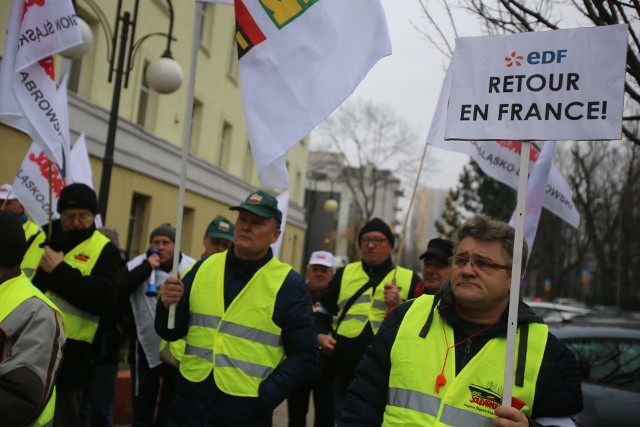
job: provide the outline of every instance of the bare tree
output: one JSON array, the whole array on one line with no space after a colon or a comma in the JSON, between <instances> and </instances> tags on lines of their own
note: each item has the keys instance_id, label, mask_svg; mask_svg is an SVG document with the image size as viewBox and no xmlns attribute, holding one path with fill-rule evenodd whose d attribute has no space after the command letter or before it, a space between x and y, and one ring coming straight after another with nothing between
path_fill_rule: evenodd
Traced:
<instances>
[{"instance_id":1,"label":"bare tree","mask_svg":"<svg viewBox=\"0 0 640 427\"><path fill-rule=\"evenodd\" d=\"M366 221L371 218L385 193L391 187L401 187L400 179L414 177L417 172L416 151L413 147L415 138L409 126L388 107L374 104L370 102L352 102L346 104L324 122L313 136L313 142L318 148L336 153L343 162L340 179L352 194L361 221ZM321 167L335 171L335 165L326 164Z\"/></svg>"}]
</instances>

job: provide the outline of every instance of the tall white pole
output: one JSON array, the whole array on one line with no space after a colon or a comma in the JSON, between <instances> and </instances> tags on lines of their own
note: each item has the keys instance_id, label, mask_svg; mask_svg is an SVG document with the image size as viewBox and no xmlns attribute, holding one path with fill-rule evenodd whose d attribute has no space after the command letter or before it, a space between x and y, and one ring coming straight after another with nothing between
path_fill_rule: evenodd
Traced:
<instances>
[{"instance_id":1,"label":"tall white pole","mask_svg":"<svg viewBox=\"0 0 640 427\"><path fill-rule=\"evenodd\" d=\"M177 278L181 242L184 202L186 179L186 174L190 149L191 135L191 128L196 70L199 45L200 24L203 7L200 0L196 0L195 7L192 38L188 93L186 104L183 137L183 144L179 187L178 200L178 206L176 224L176 232L173 265L171 275ZM171 305L169 309L168 322L167 326L169 330L175 328L175 305Z\"/></svg>"},{"instance_id":2,"label":"tall white pole","mask_svg":"<svg viewBox=\"0 0 640 427\"><path fill-rule=\"evenodd\" d=\"M521 147L521 153L517 199L516 214L516 223L512 264L510 297L508 317L507 342L502 404L508 406L512 405L513 372L514 368L516 334L518 314L520 285L520 279L522 268L522 259L524 235L524 220L527 195L529 163L530 157L530 149L531 143L528 141L523 141Z\"/></svg>"}]
</instances>

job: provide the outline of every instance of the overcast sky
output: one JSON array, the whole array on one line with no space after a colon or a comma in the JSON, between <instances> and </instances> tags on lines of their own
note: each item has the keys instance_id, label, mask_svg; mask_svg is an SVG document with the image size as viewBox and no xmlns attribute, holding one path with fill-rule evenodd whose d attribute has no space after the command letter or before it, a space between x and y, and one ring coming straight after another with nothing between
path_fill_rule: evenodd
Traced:
<instances>
[{"instance_id":1,"label":"overcast sky","mask_svg":"<svg viewBox=\"0 0 640 427\"><path fill-rule=\"evenodd\" d=\"M449 60L429 44L413 26L412 22L424 25L418 0L381 0L386 13L393 51L391 55L380 60L373 68L351 98L367 100L388 105L414 129L418 139L419 151L415 156L419 158L422 152L441 87ZM456 185L463 165L468 162L468 156L449 152L429 147L427 156L433 159L423 168L423 183L433 188L450 188ZM482 35L472 19L468 18L462 27L466 32L460 35L467 36Z\"/></svg>"}]
</instances>

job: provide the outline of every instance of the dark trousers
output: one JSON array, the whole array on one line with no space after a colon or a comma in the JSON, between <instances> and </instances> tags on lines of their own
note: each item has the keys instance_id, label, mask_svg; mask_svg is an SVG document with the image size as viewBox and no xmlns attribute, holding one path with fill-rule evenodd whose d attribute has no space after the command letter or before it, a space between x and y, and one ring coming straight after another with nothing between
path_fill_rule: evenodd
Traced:
<instances>
[{"instance_id":1,"label":"dark trousers","mask_svg":"<svg viewBox=\"0 0 640 427\"><path fill-rule=\"evenodd\" d=\"M313 394L314 414L315 412L314 427L334 427L333 396L333 379L329 374L320 378L307 380L289 396L287 400L289 427L306 427L306 418L308 410L309 398L311 393Z\"/></svg>"},{"instance_id":2,"label":"dark trousers","mask_svg":"<svg viewBox=\"0 0 640 427\"><path fill-rule=\"evenodd\" d=\"M81 425L95 427L112 427L113 423L113 401L117 379L118 363L104 362L106 363L96 363L89 366L87 381L83 395L80 413Z\"/></svg>"},{"instance_id":3,"label":"dark trousers","mask_svg":"<svg viewBox=\"0 0 640 427\"><path fill-rule=\"evenodd\" d=\"M53 423L53 427L80 427L80 409L82 398L82 390L62 391L58 390L56 393L55 413Z\"/></svg>"},{"instance_id":4,"label":"dark trousers","mask_svg":"<svg viewBox=\"0 0 640 427\"><path fill-rule=\"evenodd\" d=\"M164 363L154 368L150 368L142 350L138 345L135 361L131 366L132 405L133 413L133 418L132 427L164 427L167 423L168 409L177 373L177 369ZM156 402L160 399L158 406L158 412L156 415ZM158 394L161 389L161 378L163 389L160 396Z\"/></svg>"}]
</instances>

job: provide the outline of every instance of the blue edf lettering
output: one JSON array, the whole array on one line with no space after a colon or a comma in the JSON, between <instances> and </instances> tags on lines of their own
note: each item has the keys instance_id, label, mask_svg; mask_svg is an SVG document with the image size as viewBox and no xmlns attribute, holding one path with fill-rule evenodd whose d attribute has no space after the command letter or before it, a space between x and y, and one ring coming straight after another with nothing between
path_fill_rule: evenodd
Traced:
<instances>
[{"instance_id":1,"label":"blue edf lettering","mask_svg":"<svg viewBox=\"0 0 640 427\"><path fill-rule=\"evenodd\" d=\"M527 56L527 62L532 65L545 64L549 64L554 62L561 63L562 59L567 57L567 49L560 49L556 51L544 50L546 51L534 51L530 52Z\"/></svg>"}]
</instances>

